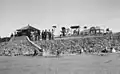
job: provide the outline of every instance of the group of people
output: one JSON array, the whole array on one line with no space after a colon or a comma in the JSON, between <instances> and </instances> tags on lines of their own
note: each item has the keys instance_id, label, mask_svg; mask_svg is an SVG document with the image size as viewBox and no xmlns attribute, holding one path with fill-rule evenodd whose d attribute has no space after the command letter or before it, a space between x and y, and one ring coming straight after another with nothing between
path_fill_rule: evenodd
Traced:
<instances>
[{"instance_id":1,"label":"group of people","mask_svg":"<svg viewBox=\"0 0 120 74\"><path fill-rule=\"evenodd\" d=\"M53 40L54 38L53 30L49 30L51 29L47 30L42 30L41 32L41 29L38 33L34 32L33 31L33 35L32 33L31 36L32 40L36 40L34 41L39 40Z\"/></svg>"},{"instance_id":2,"label":"group of people","mask_svg":"<svg viewBox=\"0 0 120 74\"><path fill-rule=\"evenodd\" d=\"M53 30L49 30L51 29L47 30L46 29L44 30L41 31L41 30L38 32L33 32L33 34L31 34L31 38L34 38L31 40L36 40L34 41L39 40L53 40L54 38Z\"/></svg>"},{"instance_id":3,"label":"group of people","mask_svg":"<svg viewBox=\"0 0 120 74\"><path fill-rule=\"evenodd\" d=\"M53 29L51 32L50 28L47 32L47 30L42 30L41 34L40 34L42 38L40 39L45 40L53 40L54 38Z\"/></svg>"}]
</instances>

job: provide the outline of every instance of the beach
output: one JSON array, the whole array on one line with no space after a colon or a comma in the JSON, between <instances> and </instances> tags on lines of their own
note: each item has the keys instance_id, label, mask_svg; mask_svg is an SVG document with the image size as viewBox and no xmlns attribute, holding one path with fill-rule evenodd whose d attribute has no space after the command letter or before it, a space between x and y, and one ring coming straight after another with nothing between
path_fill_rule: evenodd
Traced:
<instances>
[{"instance_id":1,"label":"beach","mask_svg":"<svg viewBox=\"0 0 120 74\"><path fill-rule=\"evenodd\" d=\"M53 56L49 57L37 56L33 57L29 56L0 56L0 74L120 74L120 54L115 53L111 53L111 54L104 56L92 55L88 54L74 55L55 57Z\"/></svg>"}]
</instances>

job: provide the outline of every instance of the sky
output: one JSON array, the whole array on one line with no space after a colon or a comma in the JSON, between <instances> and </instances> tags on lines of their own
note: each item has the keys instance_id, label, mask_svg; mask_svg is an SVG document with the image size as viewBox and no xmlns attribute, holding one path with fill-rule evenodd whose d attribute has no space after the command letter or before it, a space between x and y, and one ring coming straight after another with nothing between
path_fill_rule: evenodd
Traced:
<instances>
[{"instance_id":1,"label":"sky","mask_svg":"<svg viewBox=\"0 0 120 74\"><path fill-rule=\"evenodd\" d=\"M0 35L1 37L10 36L11 33L15 31L15 30L28 25L29 24L34 27L42 30L45 29L51 29L53 25L55 25L59 27L66 26L64 27L69 27L72 25L80 25L82 29L84 25L89 27L92 26L99 26L105 28L109 28L114 32L120 32L120 0L0 0ZM58 29L55 31L59 31Z\"/></svg>"}]
</instances>

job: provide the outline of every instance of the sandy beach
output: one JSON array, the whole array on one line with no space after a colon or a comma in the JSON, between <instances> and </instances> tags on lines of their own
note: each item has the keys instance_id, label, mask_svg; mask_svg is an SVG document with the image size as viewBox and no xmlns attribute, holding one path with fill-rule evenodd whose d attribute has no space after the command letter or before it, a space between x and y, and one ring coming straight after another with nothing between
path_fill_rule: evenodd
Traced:
<instances>
[{"instance_id":1,"label":"sandy beach","mask_svg":"<svg viewBox=\"0 0 120 74\"><path fill-rule=\"evenodd\" d=\"M11 57L7 56L0 56L0 74L120 74L120 55L118 54L112 53L114 54L112 54L105 56L90 55L84 54L79 55L63 56L58 58L54 57L42 57L38 56L34 57L28 56L15 56Z\"/></svg>"}]
</instances>

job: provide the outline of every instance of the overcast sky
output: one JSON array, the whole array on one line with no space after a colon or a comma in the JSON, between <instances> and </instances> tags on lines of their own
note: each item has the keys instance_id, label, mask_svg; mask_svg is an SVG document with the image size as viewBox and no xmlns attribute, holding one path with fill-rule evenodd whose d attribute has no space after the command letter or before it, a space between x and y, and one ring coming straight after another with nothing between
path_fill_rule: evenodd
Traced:
<instances>
[{"instance_id":1,"label":"overcast sky","mask_svg":"<svg viewBox=\"0 0 120 74\"><path fill-rule=\"evenodd\" d=\"M13 32L17 29L26 26L27 24L31 24L34 28L35 27L39 29L50 28L53 24L57 24L60 26L64 26L74 24L78 24L81 26L95 26L93 25L104 27L108 27L114 31L114 32L119 31L120 31L120 0L0 0L0 36L9 36L11 32Z\"/></svg>"}]
</instances>

